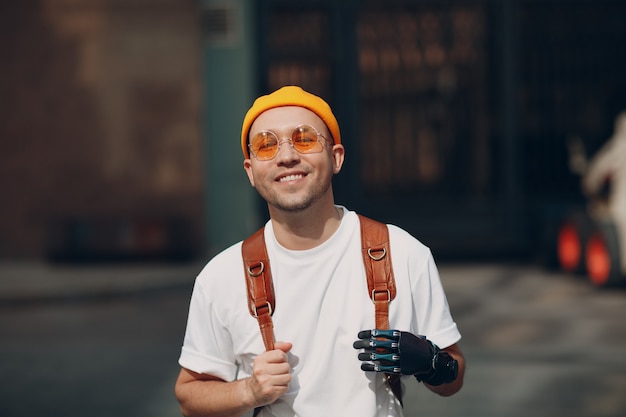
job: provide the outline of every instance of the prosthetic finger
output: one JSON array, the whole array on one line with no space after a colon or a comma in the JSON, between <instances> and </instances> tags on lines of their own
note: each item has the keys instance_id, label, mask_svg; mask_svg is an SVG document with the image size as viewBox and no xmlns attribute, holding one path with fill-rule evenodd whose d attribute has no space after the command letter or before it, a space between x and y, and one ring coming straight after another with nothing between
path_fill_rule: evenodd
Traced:
<instances>
[{"instance_id":1,"label":"prosthetic finger","mask_svg":"<svg viewBox=\"0 0 626 417\"><path fill-rule=\"evenodd\" d=\"M363 352L358 354L358 359L362 361L381 361L396 362L400 360L400 356L394 353L390 354L384 354L373 352Z\"/></svg>"},{"instance_id":2,"label":"prosthetic finger","mask_svg":"<svg viewBox=\"0 0 626 417\"><path fill-rule=\"evenodd\" d=\"M373 329L371 330L363 330L358 333L358 339L369 339L373 337L376 338L384 338L392 340L399 340L402 332L395 330L387 330Z\"/></svg>"},{"instance_id":3,"label":"prosthetic finger","mask_svg":"<svg viewBox=\"0 0 626 417\"><path fill-rule=\"evenodd\" d=\"M381 365L373 363L362 363L360 368L364 371L369 372L381 372L388 373L401 374L401 368L397 366L389 366Z\"/></svg>"},{"instance_id":4,"label":"prosthetic finger","mask_svg":"<svg viewBox=\"0 0 626 417\"><path fill-rule=\"evenodd\" d=\"M376 349L381 349L389 352L393 352L398 350L399 345L397 341L385 340L370 339L368 340L358 340L353 343L353 347L356 349L364 349L370 351Z\"/></svg>"}]
</instances>

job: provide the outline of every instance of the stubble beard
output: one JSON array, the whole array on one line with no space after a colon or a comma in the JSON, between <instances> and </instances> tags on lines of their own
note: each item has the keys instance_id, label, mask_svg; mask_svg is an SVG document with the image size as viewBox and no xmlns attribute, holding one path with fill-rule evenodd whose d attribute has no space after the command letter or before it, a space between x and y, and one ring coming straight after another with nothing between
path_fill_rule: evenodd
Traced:
<instances>
[{"instance_id":1,"label":"stubble beard","mask_svg":"<svg viewBox=\"0 0 626 417\"><path fill-rule=\"evenodd\" d=\"M261 197L265 199L269 206L281 211L291 213L299 213L311 207L323 197L329 190L331 186L331 182L329 178L321 183L318 183L308 190L305 195L301 196L298 194L294 195L279 193L268 188L263 190L257 189Z\"/></svg>"}]
</instances>

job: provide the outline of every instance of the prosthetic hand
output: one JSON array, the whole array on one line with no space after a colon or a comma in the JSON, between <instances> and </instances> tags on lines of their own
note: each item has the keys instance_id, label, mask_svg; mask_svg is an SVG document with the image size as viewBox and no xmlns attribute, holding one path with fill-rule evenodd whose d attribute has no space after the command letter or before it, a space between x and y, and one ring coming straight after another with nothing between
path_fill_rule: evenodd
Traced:
<instances>
[{"instance_id":1,"label":"prosthetic hand","mask_svg":"<svg viewBox=\"0 0 626 417\"><path fill-rule=\"evenodd\" d=\"M408 332L393 330L374 330L362 330L358 335L359 340L355 341L353 345L354 349L363 349L358 356L359 360L364 361L361 365L362 371L369 371L409 375L414 375L417 380L435 386L454 381L458 374L458 362L446 352L441 350L433 343L423 336L416 336Z\"/></svg>"}]
</instances>

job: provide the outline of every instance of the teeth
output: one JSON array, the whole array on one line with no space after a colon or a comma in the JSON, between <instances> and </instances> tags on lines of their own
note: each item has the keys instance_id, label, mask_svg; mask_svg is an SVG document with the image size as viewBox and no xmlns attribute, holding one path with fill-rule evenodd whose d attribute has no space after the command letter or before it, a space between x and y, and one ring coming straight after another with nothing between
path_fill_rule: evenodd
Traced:
<instances>
[{"instance_id":1,"label":"teeth","mask_svg":"<svg viewBox=\"0 0 626 417\"><path fill-rule=\"evenodd\" d=\"M283 177L278 181L282 182L293 181L299 179L300 179L304 176L300 175L289 175L284 177Z\"/></svg>"}]
</instances>

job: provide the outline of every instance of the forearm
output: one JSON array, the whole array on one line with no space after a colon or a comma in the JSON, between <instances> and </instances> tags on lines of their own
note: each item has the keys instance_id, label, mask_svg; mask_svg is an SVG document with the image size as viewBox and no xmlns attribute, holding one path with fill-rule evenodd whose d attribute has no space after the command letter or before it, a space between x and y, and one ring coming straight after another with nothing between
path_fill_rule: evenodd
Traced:
<instances>
[{"instance_id":1,"label":"forearm","mask_svg":"<svg viewBox=\"0 0 626 417\"><path fill-rule=\"evenodd\" d=\"M246 379L229 382L207 377L201 378L187 370L183 369L176 383L175 393L180 405L182 414L186 417L206 417L210 416L229 417L237 417L242 415L254 408L248 391Z\"/></svg>"},{"instance_id":2,"label":"forearm","mask_svg":"<svg viewBox=\"0 0 626 417\"><path fill-rule=\"evenodd\" d=\"M458 364L458 374L457 378L453 381L449 383L436 386L425 384L430 390L442 396L450 396L458 392L462 388L465 368L465 362L464 357L458 346L456 344L442 350L449 353L453 358L457 360Z\"/></svg>"},{"instance_id":3,"label":"forearm","mask_svg":"<svg viewBox=\"0 0 626 417\"><path fill-rule=\"evenodd\" d=\"M239 416L257 407L271 404L287 391L291 380L291 367L288 361L288 353L292 347L292 343L284 342L275 342L275 350L264 352L254 358L252 377L231 382L227 382L211 375L197 373L184 368L180 372L175 388L176 396L180 404L183 415L187 417L202 417L213 416L234 417Z\"/></svg>"}]
</instances>

